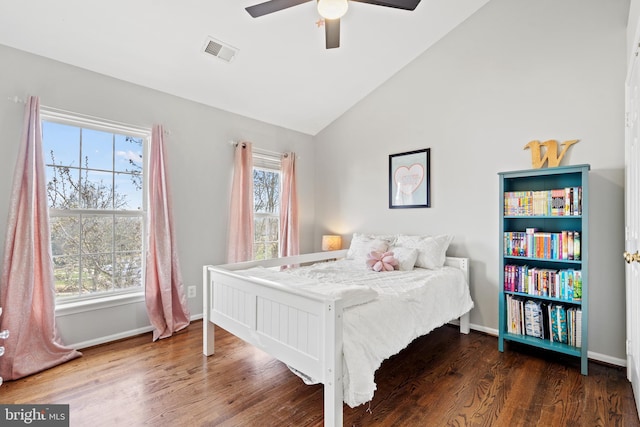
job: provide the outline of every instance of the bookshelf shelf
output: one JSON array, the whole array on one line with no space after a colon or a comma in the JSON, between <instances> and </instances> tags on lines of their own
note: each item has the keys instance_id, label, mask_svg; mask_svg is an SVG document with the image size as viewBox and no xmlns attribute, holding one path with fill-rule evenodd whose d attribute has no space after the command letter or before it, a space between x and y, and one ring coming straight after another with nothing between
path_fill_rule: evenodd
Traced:
<instances>
[{"instance_id":1,"label":"bookshelf shelf","mask_svg":"<svg viewBox=\"0 0 640 427\"><path fill-rule=\"evenodd\" d=\"M499 241L499 351L505 351L505 342L515 342L581 358L581 374L588 375L588 223L588 209L589 165L578 165L549 168L504 172L499 173L500 226Z\"/></svg>"},{"instance_id":2,"label":"bookshelf shelf","mask_svg":"<svg viewBox=\"0 0 640 427\"><path fill-rule=\"evenodd\" d=\"M525 299L532 297L531 298L564 304L572 306L582 306L582 300L567 300L565 299L546 296L542 296L536 295L534 296L527 293L511 291L507 291L503 291L505 295L511 295Z\"/></svg>"},{"instance_id":3,"label":"bookshelf shelf","mask_svg":"<svg viewBox=\"0 0 640 427\"><path fill-rule=\"evenodd\" d=\"M506 260L522 260L526 261L533 262L539 261L547 263L556 263L558 264L580 266L584 262L581 260L568 260L556 259L542 258L521 256L505 255L502 257Z\"/></svg>"},{"instance_id":4,"label":"bookshelf shelf","mask_svg":"<svg viewBox=\"0 0 640 427\"><path fill-rule=\"evenodd\" d=\"M511 341L529 345L573 356L581 357L581 348L574 347L569 345L529 336L510 333L505 333L505 339Z\"/></svg>"},{"instance_id":5,"label":"bookshelf shelf","mask_svg":"<svg viewBox=\"0 0 640 427\"><path fill-rule=\"evenodd\" d=\"M528 220L541 218L544 219L571 220L579 220L583 217L580 215L565 216L547 215L505 215L504 218L509 219L524 219Z\"/></svg>"}]
</instances>

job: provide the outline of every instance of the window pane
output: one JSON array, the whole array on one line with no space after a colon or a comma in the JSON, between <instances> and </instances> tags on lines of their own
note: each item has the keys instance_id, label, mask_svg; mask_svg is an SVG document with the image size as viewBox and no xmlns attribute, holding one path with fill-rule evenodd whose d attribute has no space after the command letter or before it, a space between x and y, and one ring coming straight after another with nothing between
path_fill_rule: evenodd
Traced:
<instances>
[{"instance_id":1,"label":"window pane","mask_svg":"<svg viewBox=\"0 0 640 427\"><path fill-rule=\"evenodd\" d=\"M83 235L82 244L82 253L85 254L111 253L113 249L113 220L112 216L83 216L82 221L82 231ZM107 263L111 263L110 259Z\"/></svg>"},{"instance_id":2,"label":"window pane","mask_svg":"<svg viewBox=\"0 0 640 427\"><path fill-rule=\"evenodd\" d=\"M89 169L98 169L102 170L113 171L113 134L111 133L89 129L82 129L82 167Z\"/></svg>"},{"instance_id":3,"label":"window pane","mask_svg":"<svg viewBox=\"0 0 640 427\"><path fill-rule=\"evenodd\" d=\"M278 247L279 221L277 217L257 216L254 220L254 255L255 259L268 259L278 257Z\"/></svg>"},{"instance_id":4,"label":"window pane","mask_svg":"<svg viewBox=\"0 0 640 427\"><path fill-rule=\"evenodd\" d=\"M83 226L82 255L81 261L82 275L82 282L83 292L104 292L113 289L113 272L114 272L112 247L113 235L113 218L109 216L104 217L94 216L85 216L82 221Z\"/></svg>"},{"instance_id":5,"label":"window pane","mask_svg":"<svg viewBox=\"0 0 640 427\"><path fill-rule=\"evenodd\" d=\"M82 261L82 292L88 293L105 292L113 289L113 274L112 253L103 253L101 254L92 254L83 256Z\"/></svg>"},{"instance_id":6,"label":"window pane","mask_svg":"<svg viewBox=\"0 0 640 427\"><path fill-rule=\"evenodd\" d=\"M142 288L142 257L140 252L135 252L133 253L118 253L114 278L114 284L117 289L138 288Z\"/></svg>"},{"instance_id":7,"label":"window pane","mask_svg":"<svg viewBox=\"0 0 640 427\"><path fill-rule=\"evenodd\" d=\"M279 171L272 171L261 169L254 169L253 179L254 187L254 211L257 213L279 213L280 189L280 175Z\"/></svg>"},{"instance_id":8,"label":"window pane","mask_svg":"<svg viewBox=\"0 0 640 427\"><path fill-rule=\"evenodd\" d=\"M115 252L136 252L141 253L143 225L143 221L141 217L116 217L115 228Z\"/></svg>"},{"instance_id":9,"label":"window pane","mask_svg":"<svg viewBox=\"0 0 640 427\"><path fill-rule=\"evenodd\" d=\"M88 171L84 170L82 174L81 179L81 207L85 209L113 209L113 201L112 184L113 174L99 171Z\"/></svg>"},{"instance_id":10,"label":"window pane","mask_svg":"<svg viewBox=\"0 0 640 427\"><path fill-rule=\"evenodd\" d=\"M55 265L56 257L61 257L69 255L79 255L80 251L80 220L78 216L66 216L62 217L54 217L50 219L50 227L52 250L53 257Z\"/></svg>"},{"instance_id":11,"label":"window pane","mask_svg":"<svg viewBox=\"0 0 640 427\"><path fill-rule=\"evenodd\" d=\"M141 210L143 206L142 181L142 177L140 174L120 173L116 173L114 178L115 180L115 209L126 210Z\"/></svg>"},{"instance_id":12,"label":"window pane","mask_svg":"<svg viewBox=\"0 0 640 427\"><path fill-rule=\"evenodd\" d=\"M142 169L142 159L143 161L142 144L143 140L140 138L135 138L122 135L115 135L115 166L114 170L118 172L129 172L141 175Z\"/></svg>"},{"instance_id":13,"label":"window pane","mask_svg":"<svg viewBox=\"0 0 640 427\"><path fill-rule=\"evenodd\" d=\"M79 207L79 194L78 190L79 180L78 169L66 167L57 167L47 166L46 173L48 200L49 207L63 209L74 209Z\"/></svg>"},{"instance_id":14,"label":"window pane","mask_svg":"<svg viewBox=\"0 0 640 427\"><path fill-rule=\"evenodd\" d=\"M54 277L56 296L75 296L80 295L79 278L79 257L75 256L61 256L57 257L54 257Z\"/></svg>"},{"instance_id":15,"label":"window pane","mask_svg":"<svg viewBox=\"0 0 640 427\"><path fill-rule=\"evenodd\" d=\"M80 128L73 126L44 121L42 123L43 140L42 141L44 161L48 165L58 165L80 167Z\"/></svg>"}]
</instances>

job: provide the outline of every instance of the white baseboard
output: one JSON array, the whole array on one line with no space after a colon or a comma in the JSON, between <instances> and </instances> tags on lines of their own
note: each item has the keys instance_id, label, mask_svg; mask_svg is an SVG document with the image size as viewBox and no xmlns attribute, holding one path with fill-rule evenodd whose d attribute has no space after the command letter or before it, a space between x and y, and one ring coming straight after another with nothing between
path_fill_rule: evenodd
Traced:
<instances>
[{"instance_id":1,"label":"white baseboard","mask_svg":"<svg viewBox=\"0 0 640 427\"><path fill-rule=\"evenodd\" d=\"M153 327L150 325L144 327L121 332L120 333L101 337L73 344L66 344L66 346L72 348L80 350L86 348L119 340L121 339L128 338L153 331ZM190 316L190 321L199 320L203 318L202 313Z\"/></svg>"},{"instance_id":2,"label":"white baseboard","mask_svg":"<svg viewBox=\"0 0 640 427\"><path fill-rule=\"evenodd\" d=\"M79 350L90 347L115 341L126 338L150 332L153 330L153 326L148 326L140 328L124 331L116 334L105 336L99 337L94 339L88 340L82 342L71 344L67 344L67 346Z\"/></svg>"},{"instance_id":3,"label":"white baseboard","mask_svg":"<svg viewBox=\"0 0 640 427\"><path fill-rule=\"evenodd\" d=\"M499 333L497 329L490 328L483 326L475 324L471 324L470 327L473 331L474 330L493 336L498 337Z\"/></svg>"},{"instance_id":4,"label":"white baseboard","mask_svg":"<svg viewBox=\"0 0 640 427\"><path fill-rule=\"evenodd\" d=\"M627 363L626 359L622 359L611 356L593 352L588 350L588 359L601 362L608 364L622 367L626 367ZM488 334L493 336L498 337L499 334L497 329L489 328L474 324L469 325L473 331L474 330Z\"/></svg>"},{"instance_id":5,"label":"white baseboard","mask_svg":"<svg viewBox=\"0 0 640 427\"><path fill-rule=\"evenodd\" d=\"M588 359L602 362L608 364L622 367L626 367L627 363L626 359L615 358L611 356L593 352L588 350Z\"/></svg>"}]
</instances>

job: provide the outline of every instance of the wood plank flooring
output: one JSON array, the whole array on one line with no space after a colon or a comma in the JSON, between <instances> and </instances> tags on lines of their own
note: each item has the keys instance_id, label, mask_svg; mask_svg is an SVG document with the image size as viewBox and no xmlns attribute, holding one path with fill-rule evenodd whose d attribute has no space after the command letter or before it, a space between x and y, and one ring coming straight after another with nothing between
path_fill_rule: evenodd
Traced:
<instances>
[{"instance_id":1,"label":"wood plank flooring","mask_svg":"<svg viewBox=\"0 0 640 427\"><path fill-rule=\"evenodd\" d=\"M321 385L307 386L278 361L220 329L216 328L216 354L208 358L202 355L202 321L196 321L185 331L153 344L149 334L83 350L84 356L49 370L20 380L6 382L0 389L0 403L70 404L70 426L172 426L321 426L323 422L323 393ZM497 351L497 338L472 331L470 335L462 335L452 326L445 326L415 341L405 350L383 363L376 375L377 391L371 403L354 408L344 407L344 426L353 426L640 426L630 384L626 379L625 369L589 362L589 376L580 375L579 360L512 344L502 353Z\"/></svg>"}]
</instances>

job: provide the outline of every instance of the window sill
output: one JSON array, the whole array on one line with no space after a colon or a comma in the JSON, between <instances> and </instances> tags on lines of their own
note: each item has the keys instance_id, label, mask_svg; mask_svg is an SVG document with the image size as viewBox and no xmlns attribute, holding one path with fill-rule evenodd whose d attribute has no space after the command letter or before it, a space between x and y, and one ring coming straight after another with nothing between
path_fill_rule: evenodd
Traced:
<instances>
[{"instance_id":1,"label":"window sill","mask_svg":"<svg viewBox=\"0 0 640 427\"><path fill-rule=\"evenodd\" d=\"M131 293L113 296L110 296L66 303L57 304L55 310L56 316L63 316L92 311L142 302L144 303L144 292L137 292L135 293Z\"/></svg>"}]
</instances>

